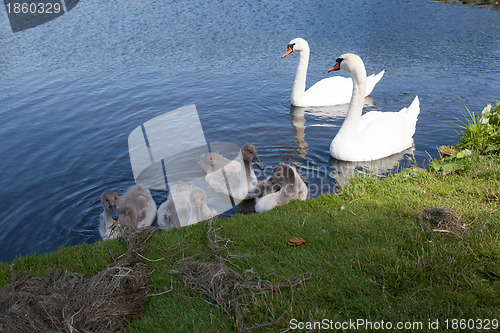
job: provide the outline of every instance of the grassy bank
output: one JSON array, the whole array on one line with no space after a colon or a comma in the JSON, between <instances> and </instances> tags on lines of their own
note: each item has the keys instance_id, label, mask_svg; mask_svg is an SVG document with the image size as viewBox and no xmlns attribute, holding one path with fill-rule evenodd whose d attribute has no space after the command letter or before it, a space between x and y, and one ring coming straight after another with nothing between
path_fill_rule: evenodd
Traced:
<instances>
[{"instance_id":1,"label":"grassy bank","mask_svg":"<svg viewBox=\"0 0 500 333\"><path fill-rule=\"evenodd\" d=\"M360 318L376 321L420 321L452 319L498 318L500 305L500 231L498 202L488 199L488 195L500 189L500 162L498 158L473 155L469 157L470 169L460 175L454 174L446 177L417 169L406 170L395 176L382 180L371 177L357 177L337 196L323 196L314 200L293 203L264 214L242 215L213 223L218 236L232 241L226 245L231 256L225 256L239 272L250 269L274 282L286 281L311 272L312 278L290 291L249 299L248 326L271 321L286 312L283 318L271 331L286 327L293 318L303 321L330 319L337 321ZM232 332L236 323L219 310L206 303L206 299L180 285L178 278L174 276L173 290L168 294L150 299L146 316L132 324L130 331L134 332L159 330L170 325L186 331L204 331L209 327ZM151 241L148 256L151 260L165 257L158 249L173 246L183 239L187 248L182 255L187 256L206 251L208 224L204 223L198 226L155 235ZM453 207L471 232L459 237L423 230L417 221L417 216L422 209L430 206ZM170 263L180 258L178 257L154 263L155 271L152 276L153 291L158 293L171 288ZM287 245L287 239L298 235L307 242L296 248Z\"/></svg>"},{"instance_id":2,"label":"grassy bank","mask_svg":"<svg viewBox=\"0 0 500 333\"><path fill-rule=\"evenodd\" d=\"M466 5L470 6L485 7L496 9L500 9L500 2L497 0L432 0L447 3Z\"/></svg>"},{"instance_id":3,"label":"grassy bank","mask_svg":"<svg viewBox=\"0 0 500 333\"><path fill-rule=\"evenodd\" d=\"M295 320L305 322L327 319L336 322L363 319L373 322L391 322L394 332L398 322L407 322L414 326L406 332L426 330L429 322L439 321L440 331L445 331L447 318L450 331L453 319L500 319L500 214L498 198L500 194L500 157L496 154L482 154L476 150L458 157L449 157L427 170L413 168L384 179L368 176L356 176L336 195L325 195L316 199L292 203L261 214L239 215L166 232L154 233L147 242L141 256L150 269L149 296L144 315L130 324L128 332L234 332L239 327L259 327L261 331L286 331ZM16 259L13 264L0 264L0 288L9 283L12 275L42 275L59 267L82 273L89 278L107 266L111 259L126 251L121 240L113 240L94 244L62 249L56 253ZM185 274L186 262L221 264L235 278L226 281L225 290L211 290L228 304L225 311L213 305L218 301L208 296L202 284L188 279ZM448 208L457 224L456 229L430 224L431 220L419 215L427 207ZM296 235L306 241L302 245L290 246L287 241ZM443 169L448 163L454 166Z\"/></svg>"}]
</instances>

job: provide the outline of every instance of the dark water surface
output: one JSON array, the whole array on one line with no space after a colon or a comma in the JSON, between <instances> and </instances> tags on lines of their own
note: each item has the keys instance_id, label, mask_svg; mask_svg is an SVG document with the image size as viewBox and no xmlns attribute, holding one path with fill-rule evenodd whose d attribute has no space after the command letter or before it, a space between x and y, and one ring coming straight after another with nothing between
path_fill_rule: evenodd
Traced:
<instances>
[{"instance_id":1,"label":"dark water surface","mask_svg":"<svg viewBox=\"0 0 500 333\"><path fill-rule=\"evenodd\" d=\"M454 125L448 124L464 112L460 97L472 111L480 112L488 100L500 97L500 12L416 0L352 1L246 1L240 2L133 0L110 1L82 0L72 11L46 24L14 34L10 30L6 13L0 24L0 171L0 260L9 261L19 255L54 251L60 246L98 241L99 198L106 188L122 193L134 183L128 152L127 139L130 132L142 123L166 112L195 103L207 141L233 142L240 145L251 141L258 147L262 162L269 167L286 160L300 167L302 175L314 189L313 196L332 190L356 165L335 161L329 157L329 145L342 122L346 106L309 109L290 108L289 98L298 60L296 53L281 59L288 43L294 37L306 38L311 46L308 86L327 76L326 71L341 53L354 52L362 57L369 73L387 72L372 93L374 105L369 110L396 111L410 104L416 94L421 100L421 110L415 136L414 157L419 165L436 154L436 146L456 142ZM409 152L375 163L381 172L400 163L409 166ZM166 193L157 191L153 193L158 204L166 197Z\"/></svg>"}]
</instances>

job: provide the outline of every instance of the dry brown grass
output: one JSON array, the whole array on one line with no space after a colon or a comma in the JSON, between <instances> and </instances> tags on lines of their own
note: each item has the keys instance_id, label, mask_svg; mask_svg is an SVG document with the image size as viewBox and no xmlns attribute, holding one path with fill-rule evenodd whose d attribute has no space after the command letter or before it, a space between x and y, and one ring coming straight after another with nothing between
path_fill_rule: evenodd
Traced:
<instances>
[{"instance_id":1,"label":"dry brown grass","mask_svg":"<svg viewBox=\"0 0 500 333\"><path fill-rule=\"evenodd\" d=\"M253 269L247 270L240 274L229 267L224 262L231 262L221 254L228 251L227 244L231 241L218 237L211 226L207 233L208 252L196 255L197 261L190 258L183 259L174 264L174 269L171 273L180 275L186 288L195 292L200 292L209 298L213 305L221 309L229 316L236 319L236 326L240 332L254 330L275 324L280 321L286 312L276 319L270 322L266 322L250 327L244 325L244 314L256 296L278 291L283 288L292 288L311 278L311 273L305 274L301 277L282 283L276 283L263 279L255 273ZM215 260L219 263L214 263L209 260Z\"/></svg>"},{"instance_id":2,"label":"dry brown grass","mask_svg":"<svg viewBox=\"0 0 500 333\"><path fill-rule=\"evenodd\" d=\"M423 209L419 214L418 217L420 224L424 229L456 236L462 235L468 231L467 227L464 223L460 216L450 208L432 207Z\"/></svg>"},{"instance_id":3,"label":"dry brown grass","mask_svg":"<svg viewBox=\"0 0 500 333\"><path fill-rule=\"evenodd\" d=\"M139 231L135 229L124 232L123 238L127 246L127 251L105 269L89 279L85 279L83 274L73 273L62 269L53 271L44 277L32 276L19 278L13 273L11 283L5 286L0 292L0 332L122 332L129 322L143 314L149 291L148 284L149 272L146 265L142 263L140 254L143 244L151 235L152 230L143 230Z\"/></svg>"}]
</instances>

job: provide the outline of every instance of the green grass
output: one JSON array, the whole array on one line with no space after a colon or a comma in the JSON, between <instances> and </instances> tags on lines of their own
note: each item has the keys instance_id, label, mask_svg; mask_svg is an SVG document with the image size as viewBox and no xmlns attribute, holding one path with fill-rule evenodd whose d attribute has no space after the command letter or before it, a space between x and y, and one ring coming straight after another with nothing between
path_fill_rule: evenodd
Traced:
<instances>
[{"instance_id":1,"label":"green grass","mask_svg":"<svg viewBox=\"0 0 500 333\"><path fill-rule=\"evenodd\" d=\"M489 6L496 9L500 8L500 4L499 1L495 0L437 0L439 1L447 3L463 4L467 5L480 6Z\"/></svg>"},{"instance_id":2,"label":"green grass","mask_svg":"<svg viewBox=\"0 0 500 333\"><path fill-rule=\"evenodd\" d=\"M492 5L497 6L499 5L497 0L461 0L462 3L467 4L484 5Z\"/></svg>"},{"instance_id":3,"label":"green grass","mask_svg":"<svg viewBox=\"0 0 500 333\"><path fill-rule=\"evenodd\" d=\"M336 321L363 318L373 321L419 321L427 324L428 320L491 318L499 318L500 298L500 242L499 203L488 199L490 192L500 196L500 158L474 153L466 158L469 168L459 174L453 173L445 177L438 173L417 169L409 169L382 180L368 176L355 176L337 196L327 195L313 200L294 202L262 214L240 215L211 222L217 236L230 240L225 256L237 273L252 268L258 276L276 283L294 279L310 272L313 277L295 288L246 299L245 325L250 326L272 321L285 313L278 324L261 330L272 332L287 328L292 318L302 321L329 319ZM197 225L156 234L147 242L145 255L151 268L151 294L161 294L150 297L145 315L130 325L129 332L174 331L178 332L209 331L236 332L235 320L214 306L201 293L188 290L177 275L170 275L173 263L182 258L208 251L206 235L210 224L204 222ZM40 275L59 267L92 276L108 264L111 250L117 257L125 247L117 240L61 249L58 253L16 259L12 265L0 264L0 285L6 285L12 271ZM470 233L462 237L451 237L422 230L417 220L418 212L428 206L451 207L469 224ZM295 236L301 236L307 243L295 248L287 246L287 240Z\"/></svg>"},{"instance_id":4,"label":"green grass","mask_svg":"<svg viewBox=\"0 0 500 333\"><path fill-rule=\"evenodd\" d=\"M19 257L9 264L0 261L0 288L10 282L13 272L17 277L36 275L46 275L47 273L57 269L63 268L69 271L82 273L88 278L96 274L105 268L110 262L111 256L116 257L125 252L125 246L120 240L112 240L108 242L100 242L94 245L84 244L76 246L62 248L57 251L58 252L34 256Z\"/></svg>"},{"instance_id":5,"label":"green grass","mask_svg":"<svg viewBox=\"0 0 500 333\"><path fill-rule=\"evenodd\" d=\"M358 318L391 321L423 321L451 318L498 318L500 282L500 255L498 203L487 200L488 194L500 188L499 158L472 155L469 160L472 172L460 175L454 174L447 177L421 170L406 170L395 176L382 180L371 177L357 177L337 196L325 196L305 202L295 202L263 214L241 215L225 220L216 221L217 235L232 241L228 246L235 269L241 271L252 268L258 273L275 282L288 280L312 271L312 278L294 290L251 300L255 313L248 313L248 324L253 325L279 317L283 312L288 311L278 325L269 330L285 329L292 318L304 321L326 318L341 321ZM156 331L169 325L187 331L212 330L235 331L234 321L228 318L219 310L207 304L201 294L188 292L174 275L172 292L151 299L145 318L132 323L130 332ZM453 207L470 226L471 234L460 238L424 232L415 219L420 209L430 206ZM184 238L187 248L185 256L205 251L207 224L203 223L192 228L186 228L167 233L156 234L150 242L148 258L160 259L159 249L172 246ZM155 263L155 272L152 276L154 292L158 293L170 289L170 276L171 262L179 259L181 255ZM287 239L298 235L306 240L305 244L295 249L286 245Z\"/></svg>"}]
</instances>

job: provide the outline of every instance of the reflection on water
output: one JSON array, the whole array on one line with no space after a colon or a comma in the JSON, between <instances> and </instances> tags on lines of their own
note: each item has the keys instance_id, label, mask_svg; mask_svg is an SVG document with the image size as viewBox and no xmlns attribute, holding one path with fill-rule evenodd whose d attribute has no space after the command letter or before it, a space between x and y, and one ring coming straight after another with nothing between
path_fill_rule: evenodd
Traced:
<instances>
[{"instance_id":1,"label":"reflection on water","mask_svg":"<svg viewBox=\"0 0 500 333\"><path fill-rule=\"evenodd\" d=\"M406 166L414 160L413 152L414 150L414 146L403 151L375 161L351 162L338 160L332 157L330 157L329 163L332 170L330 175L341 187L345 184L349 178L357 174L367 174L374 175L378 177L382 177L386 176L390 173L396 172L401 167Z\"/></svg>"},{"instance_id":2,"label":"reflection on water","mask_svg":"<svg viewBox=\"0 0 500 333\"><path fill-rule=\"evenodd\" d=\"M291 123L294 128L294 133L295 139L296 149L295 151L298 157L304 159L307 154L307 149L308 145L305 139L305 131L306 127L305 125L306 121L305 116L305 112L306 108L291 105L290 111L291 117Z\"/></svg>"}]
</instances>

